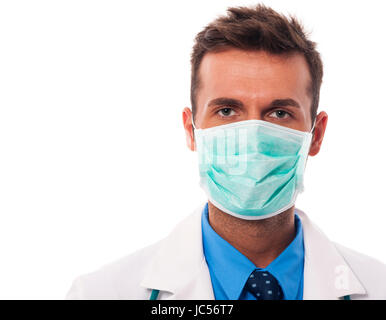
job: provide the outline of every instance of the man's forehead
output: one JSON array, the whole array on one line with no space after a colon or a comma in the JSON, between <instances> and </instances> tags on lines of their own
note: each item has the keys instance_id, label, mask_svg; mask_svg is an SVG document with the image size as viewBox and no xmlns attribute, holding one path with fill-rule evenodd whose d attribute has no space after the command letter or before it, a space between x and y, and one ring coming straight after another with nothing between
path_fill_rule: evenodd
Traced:
<instances>
[{"instance_id":1,"label":"man's forehead","mask_svg":"<svg viewBox=\"0 0 386 320\"><path fill-rule=\"evenodd\" d=\"M201 80L210 77L214 79L224 79L224 75L230 77L235 76L254 79L258 79L265 76L269 77L278 72L283 72L282 76L295 75L306 77L310 80L310 75L307 63L302 53L282 54L272 54L262 50L242 50L234 48L218 52L210 52L204 55L199 71Z\"/></svg>"},{"instance_id":2,"label":"man's forehead","mask_svg":"<svg viewBox=\"0 0 386 320\"><path fill-rule=\"evenodd\" d=\"M203 88L205 92L224 94L227 92L244 92L248 94L268 94L271 92L280 94L280 91L296 92L298 94L305 94L309 95L310 91L311 78L308 66L304 56L300 53L282 55L273 54L260 50L248 50L233 49L207 53L203 58L199 71L200 81L200 92Z\"/></svg>"}]
</instances>

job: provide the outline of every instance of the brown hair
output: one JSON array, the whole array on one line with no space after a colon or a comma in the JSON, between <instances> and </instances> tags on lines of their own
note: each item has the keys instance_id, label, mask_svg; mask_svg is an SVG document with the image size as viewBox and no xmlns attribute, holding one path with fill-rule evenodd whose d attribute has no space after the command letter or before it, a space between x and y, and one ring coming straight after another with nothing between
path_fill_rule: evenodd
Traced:
<instances>
[{"instance_id":1,"label":"brown hair","mask_svg":"<svg viewBox=\"0 0 386 320\"><path fill-rule=\"evenodd\" d=\"M208 25L200 32L195 36L193 50L191 56L191 91L190 95L193 115L194 118L196 111L196 95L200 85L198 74L199 66L206 52L217 52L232 48L236 48L246 50L263 50L273 54L289 54L297 52L303 54L307 62L311 76L311 82L309 91L312 96L311 113L312 122L315 119L319 101L319 94L322 81L323 71L323 67L319 52L316 49L316 43L309 40L302 26L296 18L292 16L288 18L278 13L272 9L261 4L250 7L231 7L227 8L227 15L219 17Z\"/></svg>"}]
</instances>

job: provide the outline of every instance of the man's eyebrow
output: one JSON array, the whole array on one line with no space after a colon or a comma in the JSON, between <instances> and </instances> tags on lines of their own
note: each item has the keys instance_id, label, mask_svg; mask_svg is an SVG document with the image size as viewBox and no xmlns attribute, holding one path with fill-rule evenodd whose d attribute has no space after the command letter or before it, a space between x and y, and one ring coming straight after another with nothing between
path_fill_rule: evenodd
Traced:
<instances>
[{"instance_id":1,"label":"man's eyebrow","mask_svg":"<svg viewBox=\"0 0 386 320\"><path fill-rule=\"evenodd\" d=\"M299 103L294 100L290 98L286 98L288 99L276 99L272 101L269 105L269 108L283 107L287 106L291 106L295 107L300 108L300 107Z\"/></svg>"},{"instance_id":2,"label":"man's eyebrow","mask_svg":"<svg viewBox=\"0 0 386 320\"><path fill-rule=\"evenodd\" d=\"M244 106L242 102L239 100L231 98L221 97L220 98L216 98L212 100L208 103L208 107L212 107L221 105L222 106L235 107L239 107L240 108Z\"/></svg>"},{"instance_id":3,"label":"man's eyebrow","mask_svg":"<svg viewBox=\"0 0 386 320\"><path fill-rule=\"evenodd\" d=\"M245 105L239 100L231 98L221 97L220 98L216 98L212 100L208 103L208 107L221 106L233 107L237 107L241 108ZM299 103L295 101L296 100L289 98L285 98L287 99L276 99L271 102L268 106L268 108L273 108L289 106L300 108L300 107Z\"/></svg>"}]
</instances>

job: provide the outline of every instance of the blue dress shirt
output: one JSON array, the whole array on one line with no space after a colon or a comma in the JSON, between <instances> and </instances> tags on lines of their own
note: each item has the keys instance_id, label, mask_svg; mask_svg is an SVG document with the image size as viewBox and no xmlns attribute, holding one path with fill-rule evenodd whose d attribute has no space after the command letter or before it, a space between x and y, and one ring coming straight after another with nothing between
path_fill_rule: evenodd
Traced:
<instances>
[{"instance_id":1,"label":"blue dress shirt","mask_svg":"<svg viewBox=\"0 0 386 320\"><path fill-rule=\"evenodd\" d=\"M301 221L295 212L295 219L296 235L293 240L281 254L264 269L258 268L245 256L215 232L209 223L208 216L208 202L202 212L202 227L203 247L204 253L208 266L211 278L214 295L216 300L257 300L254 296L244 288L250 274L256 269L270 272L278 281L282 288L285 300L303 300L303 294L304 247L303 240L303 234Z\"/></svg>"}]
</instances>

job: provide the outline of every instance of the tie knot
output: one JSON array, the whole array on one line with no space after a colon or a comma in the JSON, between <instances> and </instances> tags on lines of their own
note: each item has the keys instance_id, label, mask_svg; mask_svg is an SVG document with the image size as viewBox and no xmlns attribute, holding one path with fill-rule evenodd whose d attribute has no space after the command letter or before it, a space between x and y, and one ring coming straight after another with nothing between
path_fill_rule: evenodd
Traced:
<instances>
[{"instance_id":1,"label":"tie knot","mask_svg":"<svg viewBox=\"0 0 386 320\"><path fill-rule=\"evenodd\" d=\"M267 271L263 271L255 269L250 275L246 283L246 289L250 292L259 300L282 300L284 295L281 287L279 283L275 277Z\"/></svg>"}]
</instances>

